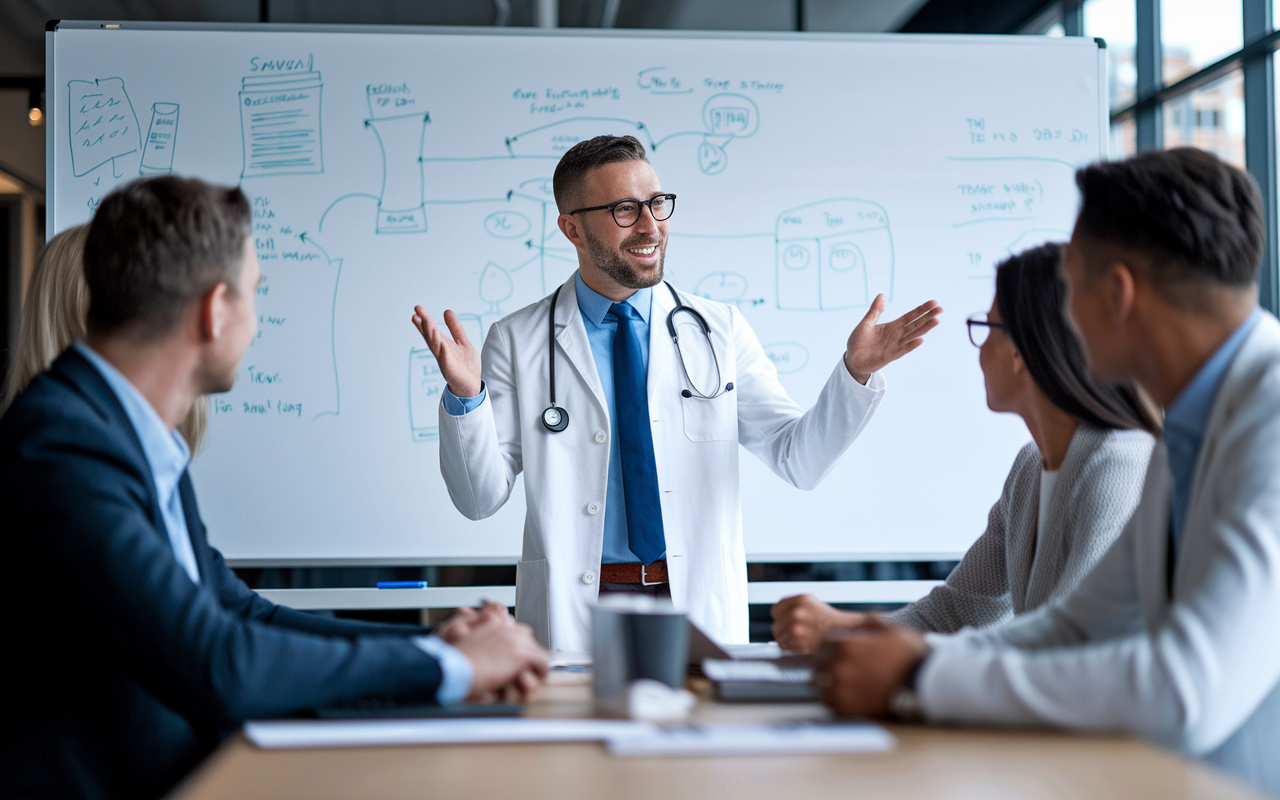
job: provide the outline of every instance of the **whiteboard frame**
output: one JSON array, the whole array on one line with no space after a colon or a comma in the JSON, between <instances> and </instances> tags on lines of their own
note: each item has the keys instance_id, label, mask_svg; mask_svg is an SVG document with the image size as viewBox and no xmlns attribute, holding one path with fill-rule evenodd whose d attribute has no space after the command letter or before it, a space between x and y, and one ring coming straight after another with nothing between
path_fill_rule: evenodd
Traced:
<instances>
[{"instance_id":1,"label":"whiteboard frame","mask_svg":"<svg viewBox=\"0 0 1280 800\"><path fill-rule=\"evenodd\" d=\"M120 30L171 31L366 34L486 36L508 36L701 40L764 40L886 43L908 41L945 43L994 44L1028 40L1026 35L888 33L884 34L753 31L700 31L657 29L541 28L521 27L400 25L338 25L314 23L221 23L90 20L51 20L46 24L45 97L53 100L58 82L56 76L56 33L60 30L99 30L106 36L116 31L105 26L118 25ZM226 559L229 566L236 568L450 566L516 565L520 559L519 554L505 556L418 558L318 558ZM854 551L837 553L770 554L747 554L747 563L913 562L958 561L964 552L886 552L862 553ZM1105 160L1109 154L1110 128L1106 42L1099 38L1077 37L1036 37L1036 41L1045 47L1083 47L1090 43L1097 49L1100 157ZM59 105L49 101L46 122L46 238L51 238L56 232L53 219L57 154L52 117Z\"/></svg>"},{"instance_id":2,"label":"whiteboard frame","mask_svg":"<svg viewBox=\"0 0 1280 800\"><path fill-rule=\"evenodd\" d=\"M56 33L60 30L99 30L107 36L117 29L107 29L107 25L119 26L118 30L228 32L399 34L406 35L508 36L701 40L765 40L859 42L899 42L911 40L929 42L999 43L1029 39L1024 34L931 34L899 33L885 34L749 31L701 31L658 29L543 28L523 27L399 25L338 25L315 23L219 23L99 20L50 20L46 25L45 97L52 100L57 82L55 74ZM1097 48L1099 63L1099 143L1105 143L1100 156L1105 159L1109 153L1110 129L1105 41L1098 37L1036 37L1046 47L1080 47L1090 41ZM53 223L56 148L51 117L57 104L46 101L46 241L56 233Z\"/></svg>"}]
</instances>

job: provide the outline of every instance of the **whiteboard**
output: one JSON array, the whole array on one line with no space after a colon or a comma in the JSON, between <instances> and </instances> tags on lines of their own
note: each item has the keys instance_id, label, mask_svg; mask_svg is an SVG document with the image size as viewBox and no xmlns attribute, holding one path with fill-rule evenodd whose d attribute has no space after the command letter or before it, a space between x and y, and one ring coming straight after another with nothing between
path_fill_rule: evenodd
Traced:
<instances>
[{"instance_id":1,"label":"whiteboard","mask_svg":"<svg viewBox=\"0 0 1280 800\"><path fill-rule=\"evenodd\" d=\"M943 302L945 320L920 350L886 369L888 395L865 432L816 491L795 491L743 451L741 475L746 548L751 559L955 558L980 534L1017 450L1030 437L1019 419L987 411L976 351L966 338L964 319L991 304L994 264L1013 251L1068 235L1077 206L1073 170L1102 156L1107 138L1103 59L1095 40L1020 37L759 35L263 26L124 25L120 30L64 21L49 38L51 232L87 220L105 192L137 176L169 171L242 186L254 206L254 238L265 278L257 296L261 330L241 365L235 390L215 398L207 447L191 467L211 539L229 558L258 563L515 561L522 541L523 484L498 515L473 523L454 510L439 473L436 409L444 383L409 318L416 302L436 313L455 308L477 342L494 321L548 294L575 270L574 250L557 230L550 181L559 154L585 136L630 133L645 142L664 189L679 194L667 257L667 275L679 289L737 305L756 332L793 398L808 407L838 362L846 338L877 292L891 296L887 320L932 297Z\"/></svg>"}]
</instances>

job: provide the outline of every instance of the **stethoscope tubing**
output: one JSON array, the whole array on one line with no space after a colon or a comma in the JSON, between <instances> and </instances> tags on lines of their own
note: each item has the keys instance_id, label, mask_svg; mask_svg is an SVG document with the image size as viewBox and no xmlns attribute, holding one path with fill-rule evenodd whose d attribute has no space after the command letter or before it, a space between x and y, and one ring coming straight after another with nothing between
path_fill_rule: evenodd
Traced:
<instances>
[{"instance_id":1,"label":"stethoscope tubing","mask_svg":"<svg viewBox=\"0 0 1280 800\"><path fill-rule=\"evenodd\" d=\"M722 375L718 357L710 333L710 327L705 318L700 312L682 302L679 295L669 282L663 281L676 305L666 318L666 325L676 351L684 379L690 388L681 390L681 397L709 400L719 397L734 388L732 382L721 386ZM705 394L696 386L688 372L675 325L675 316L681 312L689 313L695 319L708 344L716 371L716 389L710 394ZM549 407L542 412L542 422L549 432L557 433L564 430L568 423L568 411L556 405L555 386L555 314L560 288L550 295L548 360L549 366Z\"/></svg>"}]
</instances>

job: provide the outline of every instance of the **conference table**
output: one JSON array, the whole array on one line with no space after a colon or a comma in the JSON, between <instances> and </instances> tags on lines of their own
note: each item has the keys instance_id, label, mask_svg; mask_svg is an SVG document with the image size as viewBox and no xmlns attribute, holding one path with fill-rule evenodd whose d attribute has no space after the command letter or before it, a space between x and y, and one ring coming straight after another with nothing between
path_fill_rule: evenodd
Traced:
<instances>
[{"instance_id":1,"label":"conference table","mask_svg":"<svg viewBox=\"0 0 1280 800\"><path fill-rule=\"evenodd\" d=\"M611 757L600 743L385 747L284 750L260 750L239 733L230 738L175 791L174 798L288 799L446 797L504 800L626 800L679 799L781 800L785 798L929 798L999 800L1006 798L1105 798L1179 800L1258 798L1263 796L1201 764L1181 759L1133 739L1113 736L1079 736L1039 730L992 730L888 724L898 743L893 751L857 754L641 759ZM826 718L827 713L818 703L730 704L715 702L705 681L692 685L699 698L692 722L759 722ZM553 671L547 684L531 698L527 715L550 718L585 718L593 715L589 674Z\"/></svg>"}]
</instances>

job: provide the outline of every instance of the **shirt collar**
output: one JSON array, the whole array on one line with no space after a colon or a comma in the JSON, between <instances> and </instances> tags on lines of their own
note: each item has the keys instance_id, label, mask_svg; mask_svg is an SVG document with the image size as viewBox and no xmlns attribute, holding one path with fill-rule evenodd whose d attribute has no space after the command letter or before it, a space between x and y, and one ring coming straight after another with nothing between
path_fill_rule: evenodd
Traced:
<instances>
[{"instance_id":1,"label":"shirt collar","mask_svg":"<svg viewBox=\"0 0 1280 800\"><path fill-rule=\"evenodd\" d=\"M585 283L579 271L576 275L575 286L579 308L585 319L597 327L601 326L607 317L614 301L596 292ZM652 303L652 288L644 288L638 290L626 300L640 315L644 322L648 325Z\"/></svg>"},{"instance_id":2,"label":"shirt collar","mask_svg":"<svg viewBox=\"0 0 1280 800\"><path fill-rule=\"evenodd\" d=\"M158 489L162 488L162 494L172 490L187 467L190 457L189 448L180 435L167 427L142 393L113 365L83 342L76 342L74 346L99 372L118 398L138 437Z\"/></svg>"},{"instance_id":3,"label":"shirt collar","mask_svg":"<svg viewBox=\"0 0 1280 800\"><path fill-rule=\"evenodd\" d=\"M1205 430L1217 392L1233 359L1262 316L1261 308L1256 310L1239 326L1206 362L1166 411L1164 423L1166 431L1200 438Z\"/></svg>"}]
</instances>

